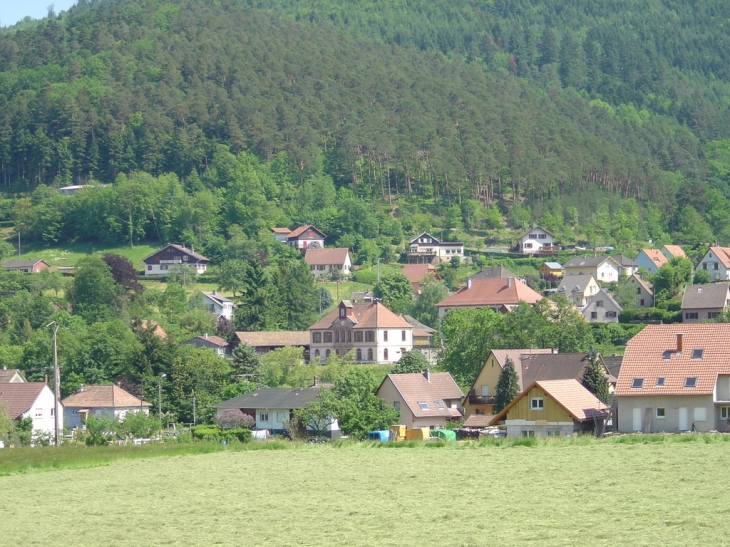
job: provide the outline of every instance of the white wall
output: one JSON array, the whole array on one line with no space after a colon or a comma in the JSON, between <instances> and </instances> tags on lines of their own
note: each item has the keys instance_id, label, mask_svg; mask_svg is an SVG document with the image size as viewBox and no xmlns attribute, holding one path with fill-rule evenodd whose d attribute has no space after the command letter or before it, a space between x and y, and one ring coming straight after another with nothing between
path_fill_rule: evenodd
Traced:
<instances>
[{"instance_id":1,"label":"white wall","mask_svg":"<svg viewBox=\"0 0 730 547\"><path fill-rule=\"evenodd\" d=\"M53 434L55 433L55 417L52 411L54 410L54 396L53 392L48 386L44 386L33 405L29 410L22 415L22 418L31 417L33 421L33 430L47 432ZM55 412L60 412L61 419L59 423L61 430L64 426L63 419L63 406L59 400Z\"/></svg>"}]
</instances>

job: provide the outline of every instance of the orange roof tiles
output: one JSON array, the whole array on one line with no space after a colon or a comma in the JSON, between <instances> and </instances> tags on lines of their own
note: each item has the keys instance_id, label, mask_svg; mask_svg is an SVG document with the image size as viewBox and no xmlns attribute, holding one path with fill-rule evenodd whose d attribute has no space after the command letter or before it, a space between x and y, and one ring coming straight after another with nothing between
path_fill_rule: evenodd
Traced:
<instances>
[{"instance_id":1,"label":"orange roof tiles","mask_svg":"<svg viewBox=\"0 0 730 547\"><path fill-rule=\"evenodd\" d=\"M272 332L236 332L235 337L240 343L244 343L254 347L291 346L306 346L310 344L310 339L308 331L274 331Z\"/></svg>"},{"instance_id":2,"label":"orange roof tiles","mask_svg":"<svg viewBox=\"0 0 730 547\"><path fill-rule=\"evenodd\" d=\"M706 254L712 252L722 263L725 268L730 268L730 248L718 247L710 247Z\"/></svg>"},{"instance_id":3,"label":"orange roof tiles","mask_svg":"<svg viewBox=\"0 0 730 547\"><path fill-rule=\"evenodd\" d=\"M400 273L404 275L411 283L416 283L422 281L426 275L431 275L438 276L438 275L434 266L427 263L421 264L410 264L406 265L402 268Z\"/></svg>"},{"instance_id":4,"label":"orange roof tiles","mask_svg":"<svg viewBox=\"0 0 730 547\"><path fill-rule=\"evenodd\" d=\"M309 265L342 265L346 262L349 252L348 248L315 248L317 249L308 248L304 256L304 261Z\"/></svg>"},{"instance_id":5,"label":"orange roof tiles","mask_svg":"<svg viewBox=\"0 0 730 547\"><path fill-rule=\"evenodd\" d=\"M148 407L152 404L143 401L124 390L118 386L114 385L85 385L80 390L60 402L66 407L100 407L104 408L127 407Z\"/></svg>"},{"instance_id":6,"label":"orange roof tiles","mask_svg":"<svg viewBox=\"0 0 730 547\"><path fill-rule=\"evenodd\" d=\"M542 296L515 278L492 278L490 279L474 279L460 290L438 303L436 307L478 307L513 306L523 301L529 304L534 304L543 298Z\"/></svg>"},{"instance_id":7,"label":"orange roof tiles","mask_svg":"<svg viewBox=\"0 0 730 547\"><path fill-rule=\"evenodd\" d=\"M304 225L296 228L288 234L287 239L292 240L290 239L295 239L306 231L310 229L316 232L325 239L326 235L312 225Z\"/></svg>"},{"instance_id":8,"label":"orange roof tiles","mask_svg":"<svg viewBox=\"0 0 730 547\"><path fill-rule=\"evenodd\" d=\"M462 416L457 409L451 409L445 401L452 400L460 400L464 395L454 380L448 372L441 373L426 373L388 374L382 383L391 382L401 395L405 403L415 417L447 417ZM418 403L422 402L428 404L428 410L422 409ZM443 408L438 407L437 401L441 403Z\"/></svg>"},{"instance_id":9,"label":"orange roof tiles","mask_svg":"<svg viewBox=\"0 0 730 547\"><path fill-rule=\"evenodd\" d=\"M619 374L615 392L617 396L676 395L713 395L718 374L730 374L730 324L669 324L667 325L648 325L628 342ZM686 378L696 378L695 387L685 387ZM634 379L643 379L641 388L632 387ZM678 353L678 334L682 334L682 352ZM701 358L693 358L693 350L702 350ZM658 377L664 380L658 384Z\"/></svg>"},{"instance_id":10,"label":"orange roof tiles","mask_svg":"<svg viewBox=\"0 0 730 547\"><path fill-rule=\"evenodd\" d=\"M673 257L677 257L688 258L682 248L678 245L664 245L663 248Z\"/></svg>"},{"instance_id":11,"label":"orange roof tiles","mask_svg":"<svg viewBox=\"0 0 730 547\"><path fill-rule=\"evenodd\" d=\"M641 250L657 268L658 268L669 261L660 250L654 249L641 249Z\"/></svg>"},{"instance_id":12,"label":"orange roof tiles","mask_svg":"<svg viewBox=\"0 0 730 547\"><path fill-rule=\"evenodd\" d=\"M391 328L412 329L412 326L401 317L392 312L380 302L360 302L350 303L344 300L340 305L310 327L310 330L315 329L327 329L332 327L335 321L341 320L339 313L340 308L343 304L348 308L352 308L352 315L348 315L346 318L354 323L352 329Z\"/></svg>"}]
</instances>

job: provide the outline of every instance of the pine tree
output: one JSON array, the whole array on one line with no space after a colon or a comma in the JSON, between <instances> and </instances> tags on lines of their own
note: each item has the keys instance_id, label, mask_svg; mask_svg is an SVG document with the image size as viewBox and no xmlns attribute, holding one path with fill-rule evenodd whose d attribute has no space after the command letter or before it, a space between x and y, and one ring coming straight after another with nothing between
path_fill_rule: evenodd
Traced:
<instances>
[{"instance_id":1,"label":"pine tree","mask_svg":"<svg viewBox=\"0 0 730 547\"><path fill-rule=\"evenodd\" d=\"M610 397L607 379L596 355L591 351L589 364L586 368L583 375L582 382L585 388L595 395L599 400L605 404L610 404Z\"/></svg>"},{"instance_id":2,"label":"pine tree","mask_svg":"<svg viewBox=\"0 0 730 547\"><path fill-rule=\"evenodd\" d=\"M511 358L507 357L504 367L500 373L496 389L496 400L493 406L493 413L496 415L513 401L520 394L518 379L514 364Z\"/></svg>"}]
</instances>

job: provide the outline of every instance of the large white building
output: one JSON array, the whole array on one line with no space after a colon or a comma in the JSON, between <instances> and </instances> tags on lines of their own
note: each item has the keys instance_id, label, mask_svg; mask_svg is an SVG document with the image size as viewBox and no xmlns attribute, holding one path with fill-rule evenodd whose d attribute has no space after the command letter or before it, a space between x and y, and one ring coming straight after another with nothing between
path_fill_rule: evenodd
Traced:
<instances>
[{"instance_id":1,"label":"large white building","mask_svg":"<svg viewBox=\"0 0 730 547\"><path fill-rule=\"evenodd\" d=\"M408 264L430 263L437 264L442 261L450 261L452 257L456 256L462 259L464 255L464 244L461 242L442 242L425 232L410 240L407 252Z\"/></svg>"},{"instance_id":2,"label":"large white building","mask_svg":"<svg viewBox=\"0 0 730 547\"><path fill-rule=\"evenodd\" d=\"M314 362L324 362L332 352L341 357L352 351L356 363L396 363L403 354L413 348L413 327L402 318L391 311L379 302L360 302L352 303L344 299L335 309L309 328L310 336L310 355Z\"/></svg>"}]
</instances>

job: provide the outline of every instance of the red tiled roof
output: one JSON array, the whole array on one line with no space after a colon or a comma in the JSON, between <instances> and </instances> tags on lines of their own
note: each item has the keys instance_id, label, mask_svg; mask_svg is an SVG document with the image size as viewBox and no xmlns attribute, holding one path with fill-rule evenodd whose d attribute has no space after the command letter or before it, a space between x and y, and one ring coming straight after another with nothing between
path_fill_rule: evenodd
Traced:
<instances>
[{"instance_id":1,"label":"red tiled roof","mask_svg":"<svg viewBox=\"0 0 730 547\"><path fill-rule=\"evenodd\" d=\"M359 302L351 303L347 302L348 307L352 307L353 313L348 319L354 322L353 329L390 328L412 329L412 326L401 317L391 311L379 302ZM331 328L334 322L340 319L339 312L340 307L338 306L324 317L308 328L311 329L326 329Z\"/></svg>"},{"instance_id":2,"label":"red tiled roof","mask_svg":"<svg viewBox=\"0 0 730 547\"><path fill-rule=\"evenodd\" d=\"M318 233L322 238L326 238L325 234L313 226L311 225L305 225L294 229L287 237L287 239L295 239L299 236L306 231L310 229Z\"/></svg>"},{"instance_id":3,"label":"red tiled roof","mask_svg":"<svg viewBox=\"0 0 730 547\"><path fill-rule=\"evenodd\" d=\"M718 247L710 247L707 252L711 252L721 261L725 268L730 268L730 248Z\"/></svg>"},{"instance_id":4,"label":"red tiled roof","mask_svg":"<svg viewBox=\"0 0 730 547\"><path fill-rule=\"evenodd\" d=\"M0 369L0 383L10 383L17 374L21 381L26 382L22 374L19 369Z\"/></svg>"},{"instance_id":5,"label":"red tiled roof","mask_svg":"<svg viewBox=\"0 0 730 547\"><path fill-rule=\"evenodd\" d=\"M678 395L713 395L718 374L730 374L730 324L669 324L667 325L648 325L627 343L615 391L617 396ZM685 387L686 378L696 378L695 387ZM677 353L678 334L682 334L682 354ZM643 379L642 388L632 388L634 379ZM692 359L694 349L703 350L701 358ZM657 378L663 378L663 386L657 386Z\"/></svg>"},{"instance_id":6,"label":"red tiled roof","mask_svg":"<svg viewBox=\"0 0 730 547\"><path fill-rule=\"evenodd\" d=\"M270 229L272 230L271 231L275 233L284 234L290 234L291 232L291 230L287 228L275 227Z\"/></svg>"},{"instance_id":7,"label":"red tiled roof","mask_svg":"<svg viewBox=\"0 0 730 547\"><path fill-rule=\"evenodd\" d=\"M245 343L253 347L294 346L304 346L309 345L310 341L309 333L306 331L277 331L272 332L236 332L235 337L241 343Z\"/></svg>"},{"instance_id":8,"label":"red tiled roof","mask_svg":"<svg viewBox=\"0 0 730 547\"><path fill-rule=\"evenodd\" d=\"M660 250L654 249L641 249L641 250L657 268L658 268L669 261Z\"/></svg>"},{"instance_id":9,"label":"red tiled roof","mask_svg":"<svg viewBox=\"0 0 730 547\"><path fill-rule=\"evenodd\" d=\"M678 245L664 245L663 247L668 253L674 257L688 258L682 248Z\"/></svg>"},{"instance_id":10,"label":"red tiled roof","mask_svg":"<svg viewBox=\"0 0 730 547\"><path fill-rule=\"evenodd\" d=\"M304 256L304 261L309 265L344 265L350 251L346 248L315 248L317 249L308 248Z\"/></svg>"},{"instance_id":11,"label":"red tiled roof","mask_svg":"<svg viewBox=\"0 0 730 547\"><path fill-rule=\"evenodd\" d=\"M62 400L62 404L66 407L101 407L103 408L151 406L151 404L143 401L124 390L116 385L85 385L77 392Z\"/></svg>"},{"instance_id":12,"label":"red tiled roof","mask_svg":"<svg viewBox=\"0 0 730 547\"><path fill-rule=\"evenodd\" d=\"M220 337L213 335L209 335L205 335L197 336L182 343L189 344L196 340L201 340L201 341L210 343L212 345L223 347L228 346L228 342L224 339Z\"/></svg>"},{"instance_id":13,"label":"red tiled roof","mask_svg":"<svg viewBox=\"0 0 730 547\"><path fill-rule=\"evenodd\" d=\"M411 283L416 283L422 281L427 274L434 275L436 278L438 275L434 266L427 263L421 264L410 264L406 265L402 268L400 273L404 275Z\"/></svg>"},{"instance_id":14,"label":"red tiled roof","mask_svg":"<svg viewBox=\"0 0 730 547\"><path fill-rule=\"evenodd\" d=\"M9 418L13 421L31 408L42 391L47 385L42 382L24 382L22 383L6 383L0 384L0 401L6 406Z\"/></svg>"},{"instance_id":15,"label":"red tiled roof","mask_svg":"<svg viewBox=\"0 0 730 547\"><path fill-rule=\"evenodd\" d=\"M534 304L543 298L542 296L515 278L494 278L490 279L475 279L471 281L471 287L466 286L437 304L437 307L480 306L498 306L503 305L510 306L517 305L521 300L529 304Z\"/></svg>"},{"instance_id":16,"label":"red tiled roof","mask_svg":"<svg viewBox=\"0 0 730 547\"><path fill-rule=\"evenodd\" d=\"M493 415L482 415L472 414L464 422L463 426L467 428L473 428L478 429L488 427L489 423L493 417Z\"/></svg>"},{"instance_id":17,"label":"red tiled roof","mask_svg":"<svg viewBox=\"0 0 730 547\"><path fill-rule=\"evenodd\" d=\"M448 372L442 373L430 373L430 382L426 377L426 373L392 374L388 374L381 385L389 380L402 396L403 400L415 417L449 417L460 416L458 409L451 409L445 400L454 400L463 398L463 394L456 383ZM421 409L419 402L428 404L428 410ZM443 408L438 408L436 401L441 401Z\"/></svg>"}]
</instances>

